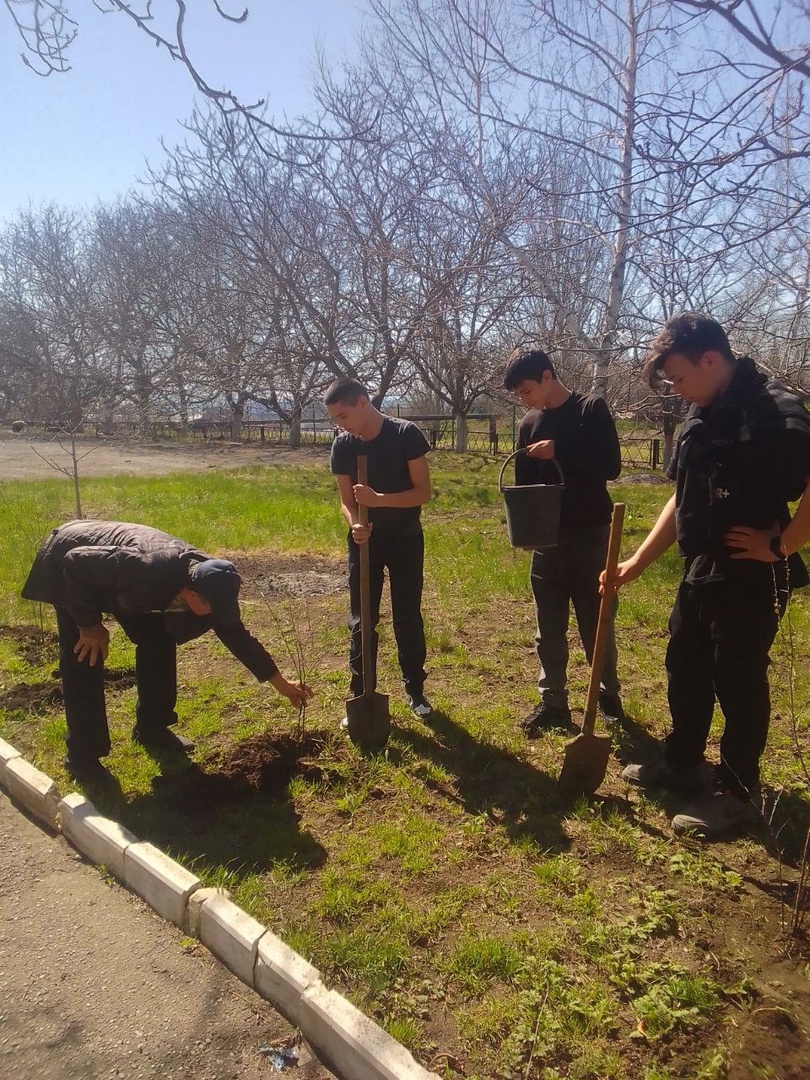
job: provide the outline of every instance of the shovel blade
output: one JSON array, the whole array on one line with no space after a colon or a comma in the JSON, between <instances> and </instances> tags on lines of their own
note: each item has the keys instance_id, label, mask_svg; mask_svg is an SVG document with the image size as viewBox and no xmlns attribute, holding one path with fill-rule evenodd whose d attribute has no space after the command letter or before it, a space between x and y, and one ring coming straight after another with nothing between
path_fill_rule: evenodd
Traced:
<instances>
[{"instance_id":1,"label":"shovel blade","mask_svg":"<svg viewBox=\"0 0 810 1080\"><path fill-rule=\"evenodd\" d=\"M346 714L348 722L348 732L352 743L361 749L372 752L378 752L384 748L388 740L391 726L388 696L375 691L368 695L362 695L346 701Z\"/></svg>"},{"instance_id":2,"label":"shovel blade","mask_svg":"<svg viewBox=\"0 0 810 1080\"><path fill-rule=\"evenodd\" d=\"M611 736L581 733L566 743L564 759L559 784L564 794L571 796L579 794L593 795L605 779L611 748Z\"/></svg>"}]
</instances>

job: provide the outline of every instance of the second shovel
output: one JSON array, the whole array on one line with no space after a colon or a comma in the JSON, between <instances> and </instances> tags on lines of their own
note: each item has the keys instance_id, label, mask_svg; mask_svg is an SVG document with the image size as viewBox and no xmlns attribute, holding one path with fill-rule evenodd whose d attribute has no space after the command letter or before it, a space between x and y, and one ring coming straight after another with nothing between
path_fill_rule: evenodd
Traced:
<instances>
[{"instance_id":1,"label":"second shovel","mask_svg":"<svg viewBox=\"0 0 810 1080\"><path fill-rule=\"evenodd\" d=\"M388 695L377 692L375 684L376 680L372 671L372 633L369 557L368 541L359 547L360 583L360 603L362 654L363 694L345 702L349 736L353 744L366 751L378 752L384 748L388 739L391 726ZM358 483L364 485L368 483L367 456L361 455L357 458L358 470ZM368 524L368 506L359 505L360 524Z\"/></svg>"}]
</instances>

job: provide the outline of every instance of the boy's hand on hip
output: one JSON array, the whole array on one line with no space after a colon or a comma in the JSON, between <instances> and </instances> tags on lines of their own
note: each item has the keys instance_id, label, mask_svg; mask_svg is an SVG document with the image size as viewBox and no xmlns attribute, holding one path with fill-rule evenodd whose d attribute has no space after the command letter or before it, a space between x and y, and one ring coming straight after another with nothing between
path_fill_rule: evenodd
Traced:
<instances>
[{"instance_id":1,"label":"boy's hand on hip","mask_svg":"<svg viewBox=\"0 0 810 1080\"><path fill-rule=\"evenodd\" d=\"M107 658L109 645L109 633L104 624L100 623L95 626L86 628L80 628L78 640L74 648L74 652L80 662L88 659L90 666L95 666L98 661L104 662Z\"/></svg>"},{"instance_id":2,"label":"boy's hand on hip","mask_svg":"<svg viewBox=\"0 0 810 1080\"><path fill-rule=\"evenodd\" d=\"M780 561L769 546L774 535L773 530L761 530L743 526L737 526L731 528L723 537L724 543L732 550L731 559L746 559L771 563Z\"/></svg>"},{"instance_id":3,"label":"boy's hand on hip","mask_svg":"<svg viewBox=\"0 0 810 1080\"><path fill-rule=\"evenodd\" d=\"M555 457L555 440L542 440L531 444L527 448L527 456L545 460L549 460Z\"/></svg>"}]
</instances>

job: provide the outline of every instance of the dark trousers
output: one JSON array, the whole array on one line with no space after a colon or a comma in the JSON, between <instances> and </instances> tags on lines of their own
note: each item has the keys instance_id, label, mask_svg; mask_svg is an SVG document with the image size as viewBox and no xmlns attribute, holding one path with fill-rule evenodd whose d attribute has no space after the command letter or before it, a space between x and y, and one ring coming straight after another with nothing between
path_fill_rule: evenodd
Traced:
<instances>
[{"instance_id":1,"label":"dark trousers","mask_svg":"<svg viewBox=\"0 0 810 1080\"><path fill-rule=\"evenodd\" d=\"M60 656L60 672L62 680L67 727L67 749L72 761L102 758L111 751L103 683L104 669L100 662L91 667L87 660L79 662L73 650L79 638L79 629L67 611L56 608ZM136 725L142 734L156 733L175 723L177 719L175 708L177 695L176 644L165 629L162 616L158 613L138 613L118 616L119 623L135 646L136 677L138 696L136 708Z\"/></svg>"},{"instance_id":2,"label":"dark trousers","mask_svg":"<svg viewBox=\"0 0 810 1080\"><path fill-rule=\"evenodd\" d=\"M407 693L420 693L426 678L425 670L426 648L421 603L423 586L424 540L423 534L392 536L372 533L369 543L371 617L373 629L371 685L375 689L378 640L376 628L379 620L382 591L386 568L389 578L393 626L398 652L398 658ZM350 602L350 693L359 697L363 692L362 639L360 625L360 563L359 546L348 536L348 559Z\"/></svg>"},{"instance_id":3,"label":"dark trousers","mask_svg":"<svg viewBox=\"0 0 810 1080\"><path fill-rule=\"evenodd\" d=\"M550 705L563 706L567 703L568 626L571 605L574 609L581 641L589 663L591 663L601 601L599 593L599 577L606 563L610 526L598 526L578 529L561 529L558 546L534 552L531 565L531 583L537 619L536 650L539 663L538 688L543 701ZM617 656L613 620L615 613L615 602L612 610L601 682L601 690L609 695L618 694L620 687L617 672Z\"/></svg>"},{"instance_id":4,"label":"dark trousers","mask_svg":"<svg viewBox=\"0 0 810 1080\"><path fill-rule=\"evenodd\" d=\"M766 745L770 716L770 702L768 677L769 653L788 594L777 590L769 566L731 581L692 585L682 582L669 620L670 640L666 655L669 706L672 718L672 731L665 741L665 758L675 768L699 764L703 759L716 701L720 704L725 721L720 747L719 781L741 796L759 784L759 761Z\"/></svg>"}]
</instances>

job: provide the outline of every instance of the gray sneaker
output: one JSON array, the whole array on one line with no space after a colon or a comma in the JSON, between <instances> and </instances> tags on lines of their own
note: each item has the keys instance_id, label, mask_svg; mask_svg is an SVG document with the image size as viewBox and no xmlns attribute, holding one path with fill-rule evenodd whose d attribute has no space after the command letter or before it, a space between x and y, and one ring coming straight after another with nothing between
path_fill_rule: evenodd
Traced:
<instances>
[{"instance_id":1,"label":"gray sneaker","mask_svg":"<svg viewBox=\"0 0 810 1080\"><path fill-rule=\"evenodd\" d=\"M671 824L673 831L677 834L691 833L709 839L717 838L741 828L760 823L762 817L760 809L760 795L758 790L753 791L748 798L741 798L727 791L720 789L708 793L673 817Z\"/></svg>"},{"instance_id":2,"label":"gray sneaker","mask_svg":"<svg viewBox=\"0 0 810 1080\"><path fill-rule=\"evenodd\" d=\"M712 779L712 773L703 761L697 765L682 769L673 768L667 762L664 757L660 756L647 763L627 765L621 775L625 781L644 787L659 788L669 790L699 794L708 790Z\"/></svg>"}]
</instances>

